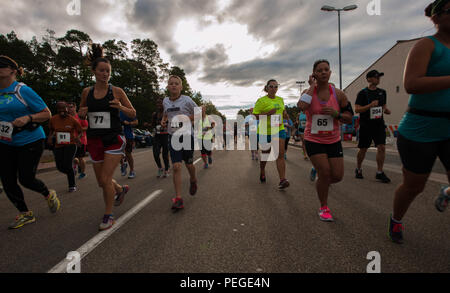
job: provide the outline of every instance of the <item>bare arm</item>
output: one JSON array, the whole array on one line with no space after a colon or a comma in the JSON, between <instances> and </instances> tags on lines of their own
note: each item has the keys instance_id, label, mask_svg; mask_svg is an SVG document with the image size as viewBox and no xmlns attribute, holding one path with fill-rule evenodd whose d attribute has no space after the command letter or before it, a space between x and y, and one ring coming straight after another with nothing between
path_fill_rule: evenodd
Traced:
<instances>
[{"instance_id":1,"label":"bare arm","mask_svg":"<svg viewBox=\"0 0 450 293\"><path fill-rule=\"evenodd\" d=\"M111 107L115 108L124 113L127 117L131 118L135 118L136 116L136 111L132 105L124 91L120 88L116 87L113 87L113 94L115 98L114 100L110 102L111 106Z\"/></svg>"},{"instance_id":2,"label":"bare arm","mask_svg":"<svg viewBox=\"0 0 450 293\"><path fill-rule=\"evenodd\" d=\"M424 38L415 44L408 56L406 63L404 75L404 86L408 94L422 94L434 92L450 88L450 76L446 76L432 77L426 76L427 71L430 60L435 47L433 41L428 38Z\"/></svg>"}]
</instances>

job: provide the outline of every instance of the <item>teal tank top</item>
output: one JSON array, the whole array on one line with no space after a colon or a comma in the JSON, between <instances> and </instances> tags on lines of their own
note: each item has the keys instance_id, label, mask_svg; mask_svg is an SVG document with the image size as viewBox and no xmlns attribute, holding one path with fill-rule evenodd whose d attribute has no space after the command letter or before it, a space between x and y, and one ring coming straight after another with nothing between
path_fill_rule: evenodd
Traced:
<instances>
[{"instance_id":1,"label":"teal tank top","mask_svg":"<svg viewBox=\"0 0 450 293\"><path fill-rule=\"evenodd\" d=\"M421 116L407 112L403 118L399 125L399 133L406 138L413 141L422 142L431 142L444 141L450 139L450 119L444 118L438 118ZM450 112L450 88L432 93L422 94L412 94L409 100L409 107L428 111L441 112ZM427 76L450 76L450 50L433 36L429 36L429 38L434 41L435 47L430 60L427 71Z\"/></svg>"}]
</instances>

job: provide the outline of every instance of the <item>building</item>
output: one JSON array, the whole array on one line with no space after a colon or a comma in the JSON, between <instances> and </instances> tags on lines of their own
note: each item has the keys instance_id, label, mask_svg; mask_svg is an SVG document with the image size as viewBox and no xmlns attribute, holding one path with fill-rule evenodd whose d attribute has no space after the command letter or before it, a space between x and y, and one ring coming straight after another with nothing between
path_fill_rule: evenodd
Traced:
<instances>
[{"instance_id":1,"label":"building","mask_svg":"<svg viewBox=\"0 0 450 293\"><path fill-rule=\"evenodd\" d=\"M376 61L351 83L344 89L344 91L354 107L358 92L367 86L366 74L370 71L375 69L386 74L381 79L379 87L387 91L387 107L392 111L392 115L384 115L385 120L387 125L398 125L406 111L410 95L406 93L403 84L403 77L407 56L412 48L420 38L417 39L397 41L395 45Z\"/></svg>"}]
</instances>

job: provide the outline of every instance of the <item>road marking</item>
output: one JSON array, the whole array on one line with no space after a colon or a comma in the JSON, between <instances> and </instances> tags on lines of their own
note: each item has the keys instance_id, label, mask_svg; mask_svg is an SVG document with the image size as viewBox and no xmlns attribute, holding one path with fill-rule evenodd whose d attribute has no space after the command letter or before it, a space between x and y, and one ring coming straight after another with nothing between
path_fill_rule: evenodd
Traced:
<instances>
[{"instance_id":1,"label":"road marking","mask_svg":"<svg viewBox=\"0 0 450 293\"><path fill-rule=\"evenodd\" d=\"M194 165L201 161L203 159L201 158L198 159L193 163Z\"/></svg>"},{"instance_id":2,"label":"road marking","mask_svg":"<svg viewBox=\"0 0 450 293\"><path fill-rule=\"evenodd\" d=\"M104 241L109 237L117 230L126 223L134 216L138 213L147 205L163 192L161 190L157 190L148 196L125 214L117 220L115 224L109 230L103 231L99 233L87 242L82 246L76 250L81 256L81 260L85 257ZM47 272L49 273L65 273L69 261L65 259Z\"/></svg>"}]
</instances>

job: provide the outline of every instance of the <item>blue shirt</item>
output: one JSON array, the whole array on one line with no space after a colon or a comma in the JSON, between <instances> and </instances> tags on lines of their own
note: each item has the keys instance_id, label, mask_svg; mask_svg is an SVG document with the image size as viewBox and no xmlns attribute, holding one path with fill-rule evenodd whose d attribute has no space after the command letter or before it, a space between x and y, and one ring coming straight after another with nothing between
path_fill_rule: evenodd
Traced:
<instances>
[{"instance_id":1,"label":"blue shirt","mask_svg":"<svg viewBox=\"0 0 450 293\"><path fill-rule=\"evenodd\" d=\"M288 119L284 119L283 122L285 124L286 134L287 134L286 137L291 137L291 129L290 127L286 127L286 125L293 126L293 123L291 119L287 120Z\"/></svg>"},{"instance_id":2,"label":"blue shirt","mask_svg":"<svg viewBox=\"0 0 450 293\"><path fill-rule=\"evenodd\" d=\"M123 126L125 138L128 139L134 139L134 135L132 127L129 125L125 125ZM127 116L122 112L120 112L120 118L121 122L125 121L132 122L136 120L136 118L130 118Z\"/></svg>"},{"instance_id":3,"label":"blue shirt","mask_svg":"<svg viewBox=\"0 0 450 293\"><path fill-rule=\"evenodd\" d=\"M399 133L406 138L413 141L422 142L431 142L444 141L450 139L450 120L446 118L438 118L421 116L407 112L403 118L399 125ZM444 90L423 94L412 94L409 101L409 107L424 110L438 112L450 112L450 87ZM445 46L435 38L431 36L429 38L433 40L435 47L429 63L426 76L450 76L450 49Z\"/></svg>"},{"instance_id":4,"label":"blue shirt","mask_svg":"<svg viewBox=\"0 0 450 293\"><path fill-rule=\"evenodd\" d=\"M28 105L27 107L17 98L15 94L5 95L1 93L14 92L15 88L18 83L16 80L8 88L0 89L0 121L11 122L20 117L38 113L47 108L47 106L40 96L29 87L24 85L20 90L21 95ZM2 143L14 146L23 146L45 138L46 137L42 127L41 126L32 131L24 130L12 136L12 141L0 140L0 143Z\"/></svg>"},{"instance_id":5,"label":"blue shirt","mask_svg":"<svg viewBox=\"0 0 450 293\"><path fill-rule=\"evenodd\" d=\"M306 114L302 112L299 115L299 129L300 129L304 130L306 126L307 118Z\"/></svg>"}]
</instances>

